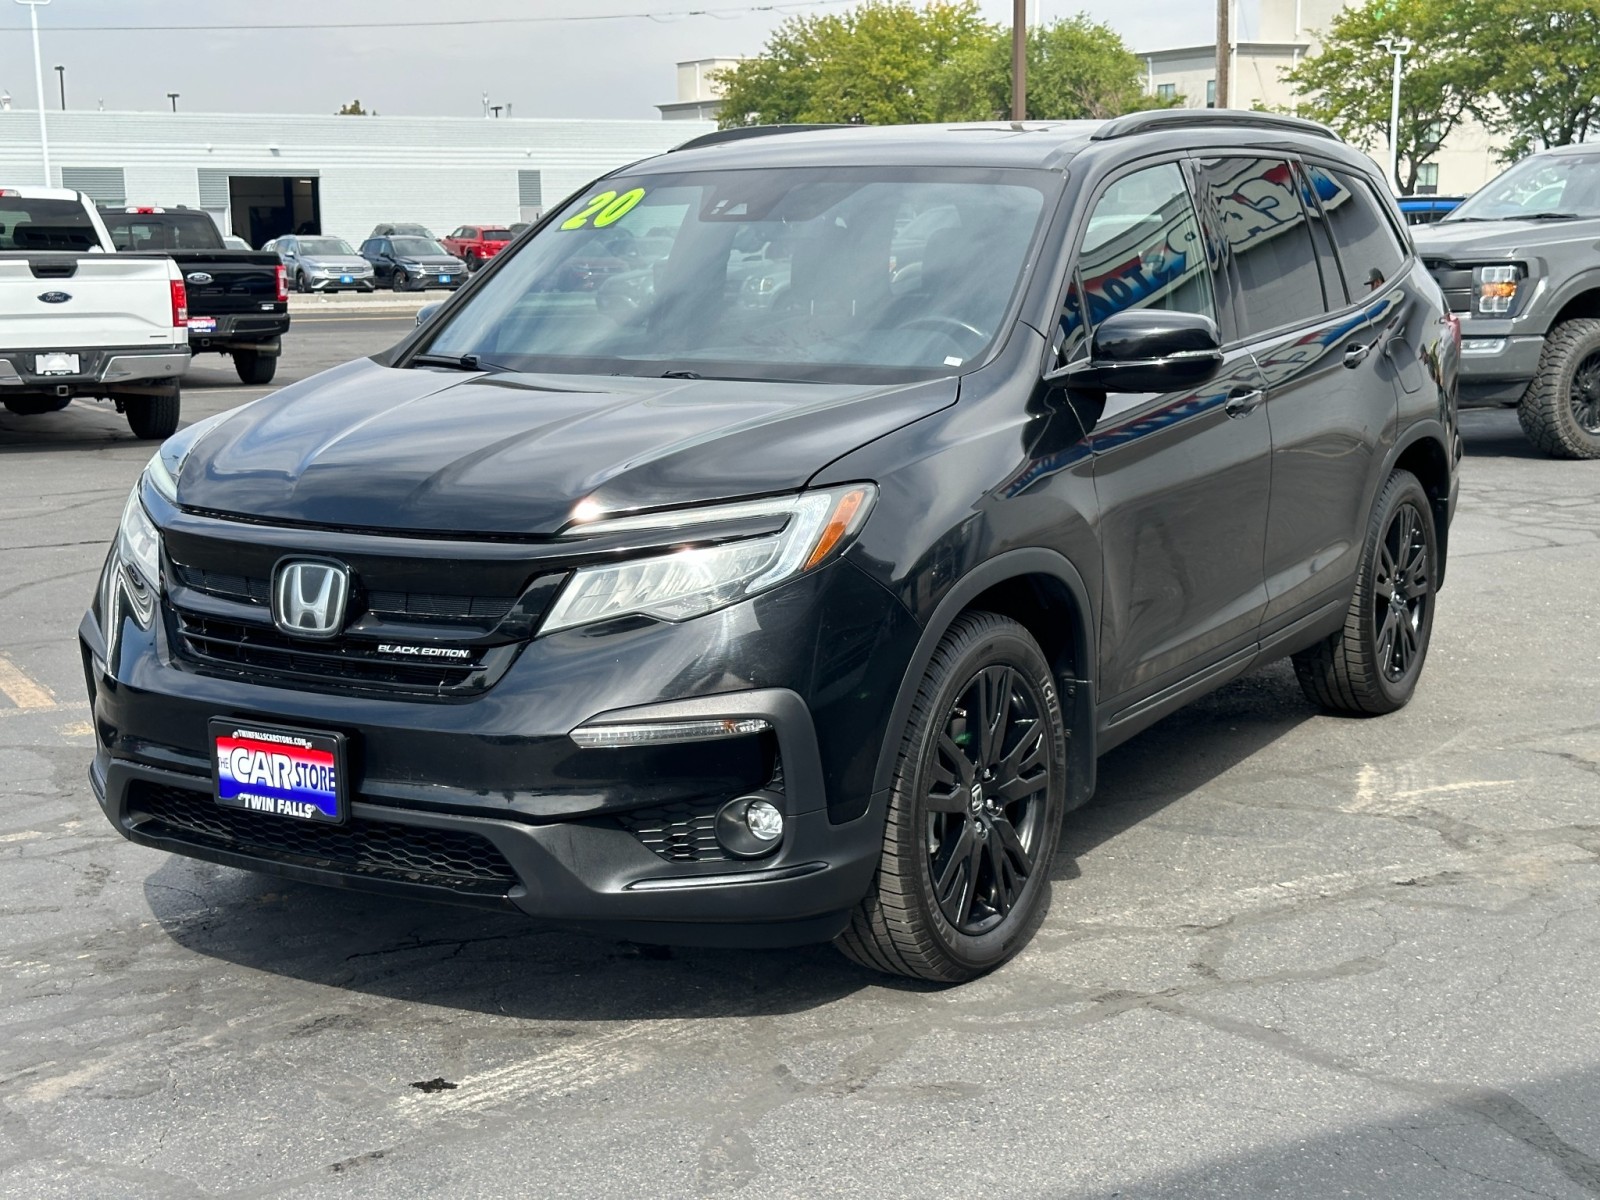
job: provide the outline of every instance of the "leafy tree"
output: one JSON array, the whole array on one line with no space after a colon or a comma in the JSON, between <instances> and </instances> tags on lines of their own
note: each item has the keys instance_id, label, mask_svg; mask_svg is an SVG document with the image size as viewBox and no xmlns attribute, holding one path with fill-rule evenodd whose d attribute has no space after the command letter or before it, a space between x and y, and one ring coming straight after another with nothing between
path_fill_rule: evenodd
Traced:
<instances>
[{"instance_id":1,"label":"leafy tree","mask_svg":"<svg viewBox=\"0 0 1600 1200\"><path fill-rule=\"evenodd\" d=\"M1585 141L1592 128L1600 133L1600 0L1478 0L1470 7L1477 40L1489 67L1488 102L1478 106L1478 113L1489 128L1510 138L1506 157L1515 159L1534 149Z\"/></svg>"},{"instance_id":2,"label":"leafy tree","mask_svg":"<svg viewBox=\"0 0 1600 1200\"><path fill-rule=\"evenodd\" d=\"M1180 99L1161 100L1144 92L1144 67L1112 28L1081 15L1030 31L1027 52L1027 118L1032 119L1100 119L1139 109L1175 105ZM989 26L980 37L968 38L933 77L932 88L936 120L984 120L1008 117L1011 111L1011 33L1007 27Z\"/></svg>"},{"instance_id":3,"label":"leafy tree","mask_svg":"<svg viewBox=\"0 0 1600 1200\"><path fill-rule=\"evenodd\" d=\"M935 0L920 9L906 0L872 0L846 13L790 17L772 34L762 54L713 76L725 88L719 122L725 127L756 123L820 122L910 123L935 119L928 90L933 74L970 40L985 38L990 28L979 18L977 0Z\"/></svg>"},{"instance_id":4,"label":"leafy tree","mask_svg":"<svg viewBox=\"0 0 1600 1200\"><path fill-rule=\"evenodd\" d=\"M1410 38L1414 45L1404 64L1399 122L1397 186L1403 194L1414 190L1420 165L1428 161L1462 122L1481 111L1488 92L1491 65L1477 27L1477 3L1446 3L1441 0L1387 0L1344 9L1321 36L1321 48L1284 76L1302 99L1298 112L1324 122L1367 151L1388 147L1393 59L1376 43L1390 36ZM1521 3L1517 0L1486 0L1491 4ZM1572 0L1549 0L1552 6Z\"/></svg>"},{"instance_id":5,"label":"leafy tree","mask_svg":"<svg viewBox=\"0 0 1600 1200\"><path fill-rule=\"evenodd\" d=\"M335 115L378 115L376 110L368 111L363 108L359 99L356 99L342 106Z\"/></svg>"}]
</instances>

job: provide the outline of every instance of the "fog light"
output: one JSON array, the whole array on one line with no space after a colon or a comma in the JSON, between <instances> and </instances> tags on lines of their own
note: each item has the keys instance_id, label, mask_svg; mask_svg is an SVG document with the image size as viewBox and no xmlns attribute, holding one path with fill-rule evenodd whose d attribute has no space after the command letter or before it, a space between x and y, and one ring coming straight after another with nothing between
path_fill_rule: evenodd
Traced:
<instances>
[{"instance_id":1,"label":"fog light","mask_svg":"<svg viewBox=\"0 0 1600 1200\"><path fill-rule=\"evenodd\" d=\"M777 792L763 791L740 796L721 807L715 821L715 835L718 843L736 858L757 858L770 854L777 849L784 832L784 819L781 807L785 798Z\"/></svg>"},{"instance_id":2,"label":"fog light","mask_svg":"<svg viewBox=\"0 0 1600 1200\"><path fill-rule=\"evenodd\" d=\"M783 829L783 816L776 806L765 800L756 800L749 804L745 811L744 820L752 835L763 842L772 842L781 837Z\"/></svg>"}]
</instances>

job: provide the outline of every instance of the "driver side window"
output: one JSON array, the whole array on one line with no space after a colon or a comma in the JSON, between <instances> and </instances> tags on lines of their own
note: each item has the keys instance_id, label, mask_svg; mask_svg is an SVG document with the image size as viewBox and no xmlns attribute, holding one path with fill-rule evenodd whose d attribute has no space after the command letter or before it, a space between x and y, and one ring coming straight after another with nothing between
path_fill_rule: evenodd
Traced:
<instances>
[{"instance_id":1,"label":"driver side window","mask_svg":"<svg viewBox=\"0 0 1600 1200\"><path fill-rule=\"evenodd\" d=\"M1095 200L1074 266L1075 277L1059 317L1058 362L1068 362L1080 354L1094 325L1115 313L1130 309L1152 308L1216 317L1212 278L1193 202L1178 164L1169 162L1137 171L1114 181Z\"/></svg>"}]
</instances>

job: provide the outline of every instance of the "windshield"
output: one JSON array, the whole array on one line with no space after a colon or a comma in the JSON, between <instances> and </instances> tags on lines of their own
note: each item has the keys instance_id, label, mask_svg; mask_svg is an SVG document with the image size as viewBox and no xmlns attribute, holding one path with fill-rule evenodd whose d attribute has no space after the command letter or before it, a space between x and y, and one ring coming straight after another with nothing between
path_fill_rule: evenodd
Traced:
<instances>
[{"instance_id":1,"label":"windshield","mask_svg":"<svg viewBox=\"0 0 1600 1200\"><path fill-rule=\"evenodd\" d=\"M1451 223L1464 220L1535 219L1561 216L1600 217L1600 155L1577 155L1561 154L1530 157L1517 164L1486 185L1463 203L1440 223Z\"/></svg>"},{"instance_id":2,"label":"windshield","mask_svg":"<svg viewBox=\"0 0 1600 1200\"><path fill-rule=\"evenodd\" d=\"M443 256L447 254L439 244L429 239L413 237L398 237L391 240L394 254L402 256L416 256L420 255Z\"/></svg>"},{"instance_id":3,"label":"windshield","mask_svg":"<svg viewBox=\"0 0 1600 1200\"><path fill-rule=\"evenodd\" d=\"M71 200L31 199L16 197L0 197L0 250L9 251L43 250L86 251L99 246L99 239L84 204Z\"/></svg>"},{"instance_id":4,"label":"windshield","mask_svg":"<svg viewBox=\"0 0 1600 1200\"><path fill-rule=\"evenodd\" d=\"M348 243L341 239L328 237L318 237L314 238L302 237L296 242L300 254L310 257L325 256L354 256L355 252Z\"/></svg>"},{"instance_id":5,"label":"windshield","mask_svg":"<svg viewBox=\"0 0 1600 1200\"><path fill-rule=\"evenodd\" d=\"M464 307L441 322L426 351L449 356L471 355L505 369L590 374L664 375L844 382L931 378L979 361L1000 333L1039 227L1047 190L1059 187L1059 176L1033 171L970 169L793 168L706 172L606 179L557 214L498 271Z\"/></svg>"},{"instance_id":6,"label":"windshield","mask_svg":"<svg viewBox=\"0 0 1600 1200\"><path fill-rule=\"evenodd\" d=\"M508 229L484 229L482 232L482 240L489 242L505 242L510 240L511 234Z\"/></svg>"},{"instance_id":7,"label":"windshield","mask_svg":"<svg viewBox=\"0 0 1600 1200\"><path fill-rule=\"evenodd\" d=\"M153 252L179 250L206 250L225 249L219 229L210 217L203 212L171 212L160 214L105 213L104 219L118 251Z\"/></svg>"}]
</instances>

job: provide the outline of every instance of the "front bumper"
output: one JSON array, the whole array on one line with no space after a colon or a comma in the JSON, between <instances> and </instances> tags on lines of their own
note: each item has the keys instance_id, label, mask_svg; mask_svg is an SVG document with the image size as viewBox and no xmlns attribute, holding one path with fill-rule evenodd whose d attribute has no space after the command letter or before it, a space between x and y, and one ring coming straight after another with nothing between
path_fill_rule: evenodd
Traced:
<instances>
[{"instance_id":1,"label":"front bumper","mask_svg":"<svg viewBox=\"0 0 1600 1200\"><path fill-rule=\"evenodd\" d=\"M879 606L864 617L885 663L908 657L915 629L899 605L852 567L837 564L759 598L678 626L657 625L596 639L577 629L533 640L500 682L473 700L451 703L324 694L196 673L174 656L162 621L146 632L125 616L110 664L96 611L83 618L80 638L97 742L91 777L107 818L128 840L186 855L317 883L513 909L539 919L647 941L775 947L827 940L839 932L868 887L880 853L885 795L829 807L854 774L821 744L846 734L848 752L874 761L881 736L861 714L840 711L836 681L798 680L795 663L817 661L816 641L840 639L820 621L815 640L800 645L793 635L831 592L833 605ZM339 732L348 738L352 821L337 853L319 846L320 831L283 818L246 814L257 823L248 829L215 829L207 723L216 716ZM603 721L701 719L764 717L772 733L651 750L579 749L568 735L575 726ZM774 853L754 860L719 854L673 858L661 846L708 845L710 815L733 797L775 787L785 815L784 835ZM505 868L469 883L389 851L444 837L478 839ZM760 764L732 745L770 739ZM881 670L884 714L901 674ZM386 848L369 853L362 838Z\"/></svg>"},{"instance_id":2,"label":"front bumper","mask_svg":"<svg viewBox=\"0 0 1600 1200\"><path fill-rule=\"evenodd\" d=\"M80 372L69 375L41 375L32 370L37 351L0 351L0 388L24 393L75 394L94 392L107 385L158 382L181 377L190 366L191 354L187 346L173 346L116 348L68 351L79 356Z\"/></svg>"},{"instance_id":3,"label":"front bumper","mask_svg":"<svg viewBox=\"0 0 1600 1200\"><path fill-rule=\"evenodd\" d=\"M353 275L350 282L344 282L344 275L340 273L328 275L307 275L307 289L312 292L322 292L348 290L372 292L376 287L375 277L369 272L365 274Z\"/></svg>"},{"instance_id":4,"label":"front bumper","mask_svg":"<svg viewBox=\"0 0 1600 1200\"><path fill-rule=\"evenodd\" d=\"M1462 322L1462 350L1460 362L1461 407L1482 407L1516 404L1537 372L1545 340L1541 336L1514 333L1512 321L1467 320Z\"/></svg>"}]
</instances>

